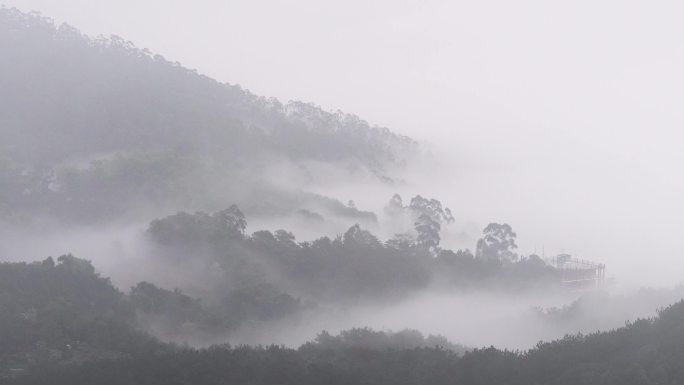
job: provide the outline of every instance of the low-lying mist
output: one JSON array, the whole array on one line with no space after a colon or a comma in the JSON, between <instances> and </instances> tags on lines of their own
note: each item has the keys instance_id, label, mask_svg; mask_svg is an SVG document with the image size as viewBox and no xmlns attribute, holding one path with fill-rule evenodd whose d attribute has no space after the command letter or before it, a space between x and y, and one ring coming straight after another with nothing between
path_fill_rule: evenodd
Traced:
<instances>
[{"instance_id":1,"label":"low-lying mist","mask_svg":"<svg viewBox=\"0 0 684 385\"><path fill-rule=\"evenodd\" d=\"M536 289L520 291L473 287L465 289L429 286L402 296L385 300L369 298L340 303L311 302L304 298L306 304L298 311L273 319L249 319L229 330L208 330L191 323L169 328L164 316L146 316L143 320L147 331L164 340L196 346L208 346L216 344L280 344L295 347L305 343L324 330L334 334L356 327L398 331L406 328L419 330L425 334L439 334L456 343L471 347L494 346L513 349L529 349L539 341L559 338L566 334L587 333L624 326L625 321L654 316L656 310L683 297L682 289L639 289L635 286L609 284L603 291L576 292L558 289ZM227 290L226 277L199 254L192 254L190 259L169 259L165 251L152 242L147 232L149 223L136 223L93 226L67 226L43 223L26 227L4 224L0 233L0 253L3 261L30 261L67 253L90 260L101 275L109 278L122 292L127 292L139 282L146 281L165 289L177 289L207 305L219 301L220 292ZM248 227L251 232L269 222L264 220ZM380 214L377 228L389 220ZM271 222L272 229L282 227ZM311 239L321 236L312 234Z\"/></svg>"},{"instance_id":2,"label":"low-lying mist","mask_svg":"<svg viewBox=\"0 0 684 385\"><path fill-rule=\"evenodd\" d=\"M333 334L356 327L370 327L376 330L387 330L398 331L406 328L419 330L426 334L443 335L451 341L473 348L492 346L501 348L525 350L530 349L540 341L555 340L569 334L587 334L615 329L635 320L654 317L658 310L684 298L684 290L680 287L672 289L642 289L616 294L606 292L584 293L555 292L550 294L534 293L513 296L500 293L484 292L425 292L395 304L387 305L376 304L343 309L327 309L307 314L305 319L293 319L273 324L251 325L237 331L230 339L230 343L261 344L277 343L295 347L309 340L322 329Z\"/></svg>"}]
</instances>

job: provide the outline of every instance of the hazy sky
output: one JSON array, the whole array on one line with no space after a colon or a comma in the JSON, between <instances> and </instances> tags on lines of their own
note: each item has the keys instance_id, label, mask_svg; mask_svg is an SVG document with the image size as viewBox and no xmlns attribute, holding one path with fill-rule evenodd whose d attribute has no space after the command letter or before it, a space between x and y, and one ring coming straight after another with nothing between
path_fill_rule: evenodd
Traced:
<instances>
[{"instance_id":1,"label":"hazy sky","mask_svg":"<svg viewBox=\"0 0 684 385\"><path fill-rule=\"evenodd\" d=\"M645 271L662 273L665 281L682 280L684 248L680 241L684 209L683 144L684 100L684 3L673 1L431 1L320 1L117 0L0 0L23 11L38 10L60 22L66 21L90 35L115 34L222 81L240 85L258 94L313 102L325 108L340 108L370 121L436 144L439 150L450 154L450 163L441 170L438 192L459 214L482 223L496 220L510 222L526 240L526 251L545 245L551 252L573 251L587 258L608 261L618 273Z\"/></svg>"}]
</instances>

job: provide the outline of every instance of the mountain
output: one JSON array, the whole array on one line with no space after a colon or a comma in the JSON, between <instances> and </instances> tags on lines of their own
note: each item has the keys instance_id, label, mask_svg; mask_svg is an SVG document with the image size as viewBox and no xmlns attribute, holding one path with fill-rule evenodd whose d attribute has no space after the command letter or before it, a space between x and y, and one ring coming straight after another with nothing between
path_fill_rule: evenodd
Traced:
<instances>
[{"instance_id":1,"label":"mountain","mask_svg":"<svg viewBox=\"0 0 684 385\"><path fill-rule=\"evenodd\" d=\"M338 170L341 179L352 173L368 175L380 181L392 181L396 173L418 150L417 142L381 127L376 127L351 114L325 111L311 104L299 102L282 103L276 99L257 96L236 85L224 84L142 49L119 37L93 39L66 25L56 26L50 19L2 7L0 11L0 185L0 215L9 216L40 213L58 217L111 218L150 203L165 207L210 208L227 200L241 202L245 208L254 191L292 191L291 186L273 183L273 168L279 176L286 170L316 183L319 175L329 175L331 169ZM300 209L287 207L288 213Z\"/></svg>"}]
</instances>

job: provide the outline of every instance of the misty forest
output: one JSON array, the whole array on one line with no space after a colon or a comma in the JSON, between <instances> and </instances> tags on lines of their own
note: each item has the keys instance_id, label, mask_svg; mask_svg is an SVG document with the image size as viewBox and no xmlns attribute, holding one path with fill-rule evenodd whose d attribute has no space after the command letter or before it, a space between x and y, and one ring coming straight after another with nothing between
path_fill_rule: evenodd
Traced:
<instances>
[{"instance_id":1,"label":"misty forest","mask_svg":"<svg viewBox=\"0 0 684 385\"><path fill-rule=\"evenodd\" d=\"M684 286L623 285L600 254L590 257L536 243L542 236L518 231L509 216L473 220L465 215L489 204L468 199L469 185L447 169L429 145L349 113L303 102L259 96L238 85L222 82L117 36L94 36L30 10L0 6L0 384L207 384L461 384L465 385L598 384L684 384ZM508 194L504 183L491 196L505 202ZM532 201L543 184L527 187Z\"/></svg>"}]
</instances>

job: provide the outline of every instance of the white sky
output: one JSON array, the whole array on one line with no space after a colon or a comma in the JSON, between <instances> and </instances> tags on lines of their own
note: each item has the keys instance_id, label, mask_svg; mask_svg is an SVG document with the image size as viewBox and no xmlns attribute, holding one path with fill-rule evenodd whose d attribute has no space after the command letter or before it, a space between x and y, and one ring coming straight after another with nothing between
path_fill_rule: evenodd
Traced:
<instances>
[{"instance_id":1,"label":"white sky","mask_svg":"<svg viewBox=\"0 0 684 385\"><path fill-rule=\"evenodd\" d=\"M438 173L440 197L464 217L479 223L508 220L518 231L524 251L544 245L548 252L572 251L586 258L607 261L615 274L632 279L644 271L652 282L684 280L684 245L681 241L684 189L682 144L684 115L684 3L675 1L555 1L529 0L437 1L433 0L325 1L114 0L0 0L24 11L37 10L59 22L68 22L90 35L116 34L224 82L239 84L257 94L313 102L325 108L354 112L366 120L435 144L436 150L449 153L451 162Z\"/></svg>"}]
</instances>

